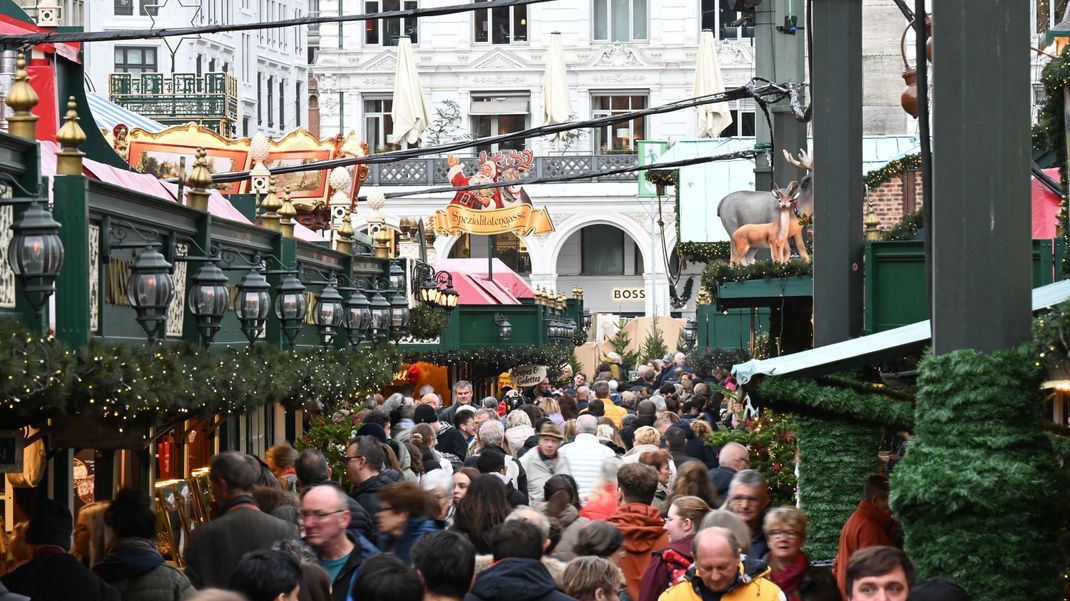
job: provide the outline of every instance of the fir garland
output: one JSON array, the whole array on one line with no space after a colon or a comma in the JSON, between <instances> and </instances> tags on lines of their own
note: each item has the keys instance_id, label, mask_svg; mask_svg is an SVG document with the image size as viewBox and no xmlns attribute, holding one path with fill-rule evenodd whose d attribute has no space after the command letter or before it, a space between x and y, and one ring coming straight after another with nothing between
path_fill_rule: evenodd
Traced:
<instances>
[{"instance_id":1,"label":"fir garland","mask_svg":"<svg viewBox=\"0 0 1070 601\"><path fill-rule=\"evenodd\" d=\"M0 412L0 417L7 415L20 415L27 416L39 413L48 414L64 408L66 401L66 392L73 374L71 367L75 360L73 354L56 342L54 338L35 335L14 320L0 320Z\"/></svg>"},{"instance_id":2,"label":"fir garland","mask_svg":"<svg viewBox=\"0 0 1070 601\"><path fill-rule=\"evenodd\" d=\"M688 363L697 375L711 375L716 367L730 369L734 365L748 361L751 357L748 349L711 348L700 354L688 357Z\"/></svg>"},{"instance_id":3,"label":"fir garland","mask_svg":"<svg viewBox=\"0 0 1070 601\"><path fill-rule=\"evenodd\" d=\"M796 480L794 469L797 424L790 416L763 410L756 419L747 421L747 428L742 430L725 430L712 433L707 439L706 445L720 447L729 442L739 442L750 449L750 467L762 473L766 478L771 490L771 506L794 505L796 493Z\"/></svg>"},{"instance_id":4,"label":"fir garland","mask_svg":"<svg viewBox=\"0 0 1070 601\"><path fill-rule=\"evenodd\" d=\"M761 261L748 265L735 265L720 262L712 263L705 268L702 278L702 286L715 295L718 285L729 282L740 282L759 279L812 276L813 270L811 262L800 259L795 259L783 264L768 261Z\"/></svg>"},{"instance_id":5,"label":"fir garland","mask_svg":"<svg viewBox=\"0 0 1070 601\"><path fill-rule=\"evenodd\" d=\"M894 177L900 175L909 170L916 170L920 168L921 164L921 158L920 153L915 153L893 160L881 167L864 174L864 183L866 187L871 189L879 186Z\"/></svg>"},{"instance_id":6,"label":"fir garland","mask_svg":"<svg viewBox=\"0 0 1070 601\"><path fill-rule=\"evenodd\" d=\"M409 333L415 340L438 340L447 326L450 314L443 308L427 306L423 303L418 303L416 307L411 309L411 317Z\"/></svg>"},{"instance_id":7,"label":"fir garland","mask_svg":"<svg viewBox=\"0 0 1070 601\"><path fill-rule=\"evenodd\" d=\"M850 419L891 426L900 429L910 429L914 421L914 409L911 403L894 397L885 389L872 387L866 392L866 385L857 382L858 388L822 385L811 380L770 377L764 379L758 387L758 396L763 404L782 410L789 410L797 414L806 414L833 419Z\"/></svg>"},{"instance_id":8,"label":"fir garland","mask_svg":"<svg viewBox=\"0 0 1070 601\"><path fill-rule=\"evenodd\" d=\"M676 247L677 254L684 260L699 261L709 263L716 261L721 261L726 262L730 259L731 251L731 242L679 242Z\"/></svg>"},{"instance_id":9,"label":"fir garland","mask_svg":"<svg viewBox=\"0 0 1070 601\"><path fill-rule=\"evenodd\" d=\"M545 346L501 347L496 346L467 349L419 351L405 351L402 357L406 363L424 361L444 366L456 366L466 364L486 369L505 370L519 365L532 364L545 365L553 368L573 361L573 347L568 345L549 345Z\"/></svg>"},{"instance_id":10,"label":"fir garland","mask_svg":"<svg viewBox=\"0 0 1070 601\"><path fill-rule=\"evenodd\" d=\"M1058 231L1070 248L1070 231L1066 229L1068 206L1068 184L1066 137L1066 125L1064 115L1063 89L1070 86L1070 45L1058 57L1051 60L1042 71L1041 80L1044 86L1046 97L1045 103L1038 115L1038 123L1033 129L1033 140L1034 148L1050 152L1059 168L1062 193L1058 218ZM1070 257L1063 256L1062 270L1064 274L1070 273Z\"/></svg>"},{"instance_id":11,"label":"fir garland","mask_svg":"<svg viewBox=\"0 0 1070 601\"><path fill-rule=\"evenodd\" d=\"M887 241L893 241L916 240L923 227L923 214L921 208L911 213L904 215L898 223L890 229L881 234L881 239Z\"/></svg>"},{"instance_id":12,"label":"fir garland","mask_svg":"<svg viewBox=\"0 0 1070 601\"><path fill-rule=\"evenodd\" d=\"M685 283L683 294L679 296L676 292L675 286L669 286L672 307L675 309L681 309L686 305L693 292L694 276L690 276Z\"/></svg>"},{"instance_id":13,"label":"fir garland","mask_svg":"<svg viewBox=\"0 0 1070 601\"><path fill-rule=\"evenodd\" d=\"M1042 402L1038 395L1039 373L1032 347L1025 346L988 355L970 349L924 358L919 366L918 419L910 449L891 475L892 505L906 530L905 550L915 561L920 577L943 574L961 584L975 601L992 601L1021 597L1023 583L1028 583L1029 598L1054 601L1063 598L1061 571L1064 561L1057 524L1063 524L1066 487L1050 440L1043 431Z\"/></svg>"}]
</instances>

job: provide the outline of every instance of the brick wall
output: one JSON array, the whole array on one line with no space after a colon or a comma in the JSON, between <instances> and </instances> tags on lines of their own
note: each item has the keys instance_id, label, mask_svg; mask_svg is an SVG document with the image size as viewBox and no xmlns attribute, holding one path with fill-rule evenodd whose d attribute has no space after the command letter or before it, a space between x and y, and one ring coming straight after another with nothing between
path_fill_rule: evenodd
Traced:
<instances>
[{"instance_id":1,"label":"brick wall","mask_svg":"<svg viewBox=\"0 0 1070 601\"><path fill-rule=\"evenodd\" d=\"M869 190L869 199L870 205L880 219L880 230L887 230L897 224L902 218L904 213L921 208L923 195L922 188L922 183L919 171L907 171L900 175L893 177L875 189ZM904 195L904 186L914 188L914 205L912 209L906 206L910 203L909 195ZM864 215L869 211L864 210Z\"/></svg>"}]
</instances>

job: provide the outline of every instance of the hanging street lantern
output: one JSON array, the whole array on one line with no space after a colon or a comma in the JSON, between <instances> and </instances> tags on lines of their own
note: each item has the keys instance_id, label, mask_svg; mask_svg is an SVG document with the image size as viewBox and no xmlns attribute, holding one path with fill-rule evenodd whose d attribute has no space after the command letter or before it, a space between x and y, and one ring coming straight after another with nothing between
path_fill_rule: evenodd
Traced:
<instances>
[{"instance_id":1,"label":"hanging street lantern","mask_svg":"<svg viewBox=\"0 0 1070 601\"><path fill-rule=\"evenodd\" d=\"M589 333L592 323L592 315L590 310L585 309L582 314L583 330Z\"/></svg>"},{"instance_id":2,"label":"hanging street lantern","mask_svg":"<svg viewBox=\"0 0 1070 601\"><path fill-rule=\"evenodd\" d=\"M137 315L136 319L147 334L150 343L154 342L165 324L167 310L175 295L175 289L171 273L172 267L155 247L150 247L141 252L131 269L131 273L127 281L127 296Z\"/></svg>"},{"instance_id":3,"label":"hanging street lantern","mask_svg":"<svg viewBox=\"0 0 1070 601\"><path fill-rule=\"evenodd\" d=\"M304 294L306 288L301 282L296 273L290 273L285 276L282 283L277 287L274 307L276 316L281 322L282 329L292 347L295 340L302 326L303 320L308 308L307 300Z\"/></svg>"},{"instance_id":4,"label":"hanging street lantern","mask_svg":"<svg viewBox=\"0 0 1070 601\"><path fill-rule=\"evenodd\" d=\"M229 306L230 296L228 286L229 280L217 264L212 260L202 265L192 277L190 282L191 286L188 296L188 304L191 314L195 317L198 329L206 346L211 344L216 334L221 327L221 322Z\"/></svg>"},{"instance_id":5,"label":"hanging street lantern","mask_svg":"<svg viewBox=\"0 0 1070 601\"><path fill-rule=\"evenodd\" d=\"M270 286L265 277L262 268L258 267L245 274L237 286L238 296L235 306L235 313L241 325L241 329L252 347L256 341L263 334L271 306L270 295L269 297Z\"/></svg>"},{"instance_id":6,"label":"hanging street lantern","mask_svg":"<svg viewBox=\"0 0 1070 601\"><path fill-rule=\"evenodd\" d=\"M336 332L344 323L346 315L343 306L343 299L336 287L336 277L332 272L318 299L314 316L314 320L322 343L325 347L330 344Z\"/></svg>"},{"instance_id":7,"label":"hanging street lantern","mask_svg":"<svg viewBox=\"0 0 1070 601\"><path fill-rule=\"evenodd\" d=\"M446 284L446 288L440 291L438 304L449 311L451 311L458 305L459 293L452 287L452 276Z\"/></svg>"},{"instance_id":8,"label":"hanging street lantern","mask_svg":"<svg viewBox=\"0 0 1070 601\"><path fill-rule=\"evenodd\" d=\"M390 327L392 319L392 308L380 291L376 289L370 301L371 321L371 325L369 331L369 337L374 343L388 338L390 333Z\"/></svg>"},{"instance_id":9,"label":"hanging street lantern","mask_svg":"<svg viewBox=\"0 0 1070 601\"><path fill-rule=\"evenodd\" d=\"M498 327L498 340L502 342L507 342L511 339L512 329L511 323L507 319L505 316L500 313L496 313L494 319L495 319L495 323Z\"/></svg>"},{"instance_id":10,"label":"hanging street lantern","mask_svg":"<svg viewBox=\"0 0 1070 601\"><path fill-rule=\"evenodd\" d=\"M697 322L692 319L688 319L683 329L683 335L684 341L689 347L695 345L697 338Z\"/></svg>"},{"instance_id":11,"label":"hanging street lantern","mask_svg":"<svg viewBox=\"0 0 1070 601\"><path fill-rule=\"evenodd\" d=\"M358 289L354 289L345 303L346 317L344 324L348 341L351 346L356 346L365 338L369 336L369 330L372 320L372 315L368 298Z\"/></svg>"},{"instance_id":12,"label":"hanging street lantern","mask_svg":"<svg viewBox=\"0 0 1070 601\"><path fill-rule=\"evenodd\" d=\"M390 290L397 291L403 291L405 284L405 272L400 266L397 261L391 261L389 265L388 278Z\"/></svg>"},{"instance_id":13,"label":"hanging street lantern","mask_svg":"<svg viewBox=\"0 0 1070 601\"><path fill-rule=\"evenodd\" d=\"M398 291L393 294L390 304L391 310L391 337L396 342L400 341L407 334L411 319L411 312L404 292Z\"/></svg>"},{"instance_id":14,"label":"hanging street lantern","mask_svg":"<svg viewBox=\"0 0 1070 601\"><path fill-rule=\"evenodd\" d=\"M62 226L53 219L50 213L35 202L25 209L11 228L13 235L8 250L8 264L20 282L23 293L40 319L45 305L55 289L55 280L59 274L64 262L64 249L59 234Z\"/></svg>"}]
</instances>

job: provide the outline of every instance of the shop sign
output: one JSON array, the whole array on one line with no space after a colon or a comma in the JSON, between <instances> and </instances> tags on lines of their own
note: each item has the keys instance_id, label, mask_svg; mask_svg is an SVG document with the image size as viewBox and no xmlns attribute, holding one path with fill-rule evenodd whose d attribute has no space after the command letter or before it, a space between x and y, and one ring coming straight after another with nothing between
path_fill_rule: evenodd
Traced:
<instances>
[{"instance_id":1,"label":"shop sign","mask_svg":"<svg viewBox=\"0 0 1070 601\"><path fill-rule=\"evenodd\" d=\"M516 387L521 388L529 387L537 385L541 380L547 377L547 366L530 364L513 368L510 373L513 382Z\"/></svg>"},{"instance_id":2,"label":"shop sign","mask_svg":"<svg viewBox=\"0 0 1070 601\"><path fill-rule=\"evenodd\" d=\"M634 302L644 302L646 298L645 288L611 288L611 302L617 303Z\"/></svg>"}]
</instances>

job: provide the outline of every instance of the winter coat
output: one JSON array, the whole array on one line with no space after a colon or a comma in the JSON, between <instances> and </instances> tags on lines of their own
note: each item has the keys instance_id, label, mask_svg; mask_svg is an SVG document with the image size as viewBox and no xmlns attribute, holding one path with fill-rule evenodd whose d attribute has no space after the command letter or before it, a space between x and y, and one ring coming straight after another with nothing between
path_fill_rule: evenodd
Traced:
<instances>
[{"instance_id":1,"label":"winter coat","mask_svg":"<svg viewBox=\"0 0 1070 601\"><path fill-rule=\"evenodd\" d=\"M567 506L557 518L562 531L561 537L553 552L553 556L557 559L566 562L577 557L574 549L579 537L580 531L592 521L580 515L574 506Z\"/></svg>"},{"instance_id":2,"label":"winter coat","mask_svg":"<svg viewBox=\"0 0 1070 601\"><path fill-rule=\"evenodd\" d=\"M381 473L355 485L350 495L363 507L374 523L379 510L380 503L378 493L380 489L387 485L400 481L391 478L387 474Z\"/></svg>"},{"instance_id":3,"label":"winter coat","mask_svg":"<svg viewBox=\"0 0 1070 601\"><path fill-rule=\"evenodd\" d=\"M502 453L504 457L507 478L510 484L511 484L526 497L527 495L527 477L526 472L517 459L505 451L502 447L486 447L480 450L479 453L471 455L465 460L464 466L476 468L478 464L478 459L481 453L489 451Z\"/></svg>"},{"instance_id":4,"label":"winter coat","mask_svg":"<svg viewBox=\"0 0 1070 601\"><path fill-rule=\"evenodd\" d=\"M613 451L600 443L596 437L590 434L583 433L577 435L575 440L571 443L563 445L559 450L559 455L567 461L569 466L569 474L575 479L580 499L587 497L602 474L602 467L605 460L616 456Z\"/></svg>"},{"instance_id":5,"label":"winter coat","mask_svg":"<svg viewBox=\"0 0 1070 601\"><path fill-rule=\"evenodd\" d=\"M0 601L31 601L28 597L10 592L0 583Z\"/></svg>"},{"instance_id":6,"label":"winter coat","mask_svg":"<svg viewBox=\"0 0 1070 601\"><path fill-rule=\"evenodd\" d=\"M347 537L354 546L347 559L331 584L331 601L348 601L352 582L364 561L378 554L380 550L368 541L360 537L355 537L347 531Z\"/></svg>"},{"instance_id":7,"label":"winter coat","mask_svg":"<svg viewBox=\"0 0 1070 601\"><path fill-rule=\"evenodd\" d=\"M57 547L50 546L38 551L34 559L7 574L0 580L11 593L28 596L34 601L39 600L120 601L119 593L96 574L88 569L75 557Z\"/></svg>"},{"instance_id":8,"label":"winter coat","mask_svg":"<svg viewBox=\"0 0 1070 601\"><path fill-rule=\"evenodd\" d=\"M612 421L619 431L622 426L622 418L628 414L626 409L620 406L609 399L604 399L604 415Z\"/></svg>"},{"instance_id":9,"label":"winter coat","mask_svg":"<svg viewBox=\"0 0 1070 601\"><path fill-rule=\"evenodd\" d=\"M893 538L894 520L890 514L881 510L871 502L863 499L845 524L841 532L838 549L833 568L833 572L837 579L841 591L845 591L847 563L852 554L861 549L873 546L893 546Z\"/></svg>"},{"instance_id":10,"label":"winter coat","mask_svg":"<svg viewBox=\"0 0 1070 601\"><path fill-rule=\"evenodd\" d=\"M509 428L505 432L505 437L509 444L509 448L512 449L514 457L522 455L519 451L523 448L528 438L534 435L535 431L533 427L528 425L521 425Z\"/></svg>"},{"instance_id":11,"label":"winter coat","mask_svg":"<svg viewBox=\"0 0 1070 601\"><path fill-rule=\"evenodd\" d=\"M660 595L673 585L679 582L678 577L682 578L684 574L693 564L692 547L693 536L689 536L674 543L670 544L668 548L659 551L654 554L642 577L640 594L636 601L656 601Z\"/></svg>"},{"instance_id":12,"label":"winter coat","mask_svg":"<svg viewBox=\"0 0 1070 601\"><path fill-rule=\"evenodd\" d=\"M123 601L179 601L191 596L196 592L189 580L183 573L167 564L157 549L156 541L142 538L125 538L117 541L111 552L92 569L120 593Z\"/></svg>"},{"instance_id":13,"label":"winter coat","mask_svg":"<svg viewBox=\"0 0 1070 601\"><path fill-rule=\"evenodd\" d=\"M437 434L436 450L445 455L448 460L452 463L456 462L458 465L462 463L467 454L467 444L463 434L455 428L443 422Z\"/></svg>"},{"instance_id":14,"label":"winter coat","mask_svg":"<svg viewBox=\"0 0 1070 601\"><path fill-rule=\"evenodd\" d=\"M488 568L478 574L469 593L465 594L464 601L569 601L573 599L560 591L546 567L537 559L517 558L507 558L493 564Z\"/></svg>"},{"instance_id":15,"label":"winter coat","mask_svg":"<svg viewBox=\"0 0 1070 601\"><path fill-rule=\"evenodd\" d=\"M691 457L703 462L709 471L718 467L719 448L706 445L706 441L698 436L687 441L685 445L685 452Z\"/></svg>"},{"instance_id":16,"label":"winter coat","mask_svg":"<svg viewBox=\"0 0 1070 601\"><path fill-rule=\"evenodd\" d=\"M399 538L395 539L385 534L379 536L379 548L384 552L390 552L406 563L411 564L410 554L413 546L423 535L440 530L438 524L433 520L426 518L410 518L406 524L405 530Z\"/></svg>"},{"instance_id":17,"label":"winter coat","mask_svg":"<svg viewBox=\"0 0 1070 601\"><path fill-rule=\"evenodd\" d=\"M689 569L684 581L673 586L659 597L659 601L702 601L707 598L723 601L784 601L783 591L768 579L770 571L764 561L746 559L740 563L739 574L736 580L724 593L718 594L707 590L699 577L695 575L695 567Z\"/></svg>"},{"instance_id":18,"label":"winter coat","mask_svg":"<svg viewBox=\"0 0 1070 601\"><path fill-rule=\"evenodd\" d=\"M569 473L568 461L559 454L552 466L544 459L536 447L526 452L519 460L527 475L527 489L529 504L544 502L544 484L554 475Z\"/></svg>"},{"instance_id":19,"label":"winter coat","mask_svg":"<svg viewBox=\"0 0 1070 601\"><path fill-rule=\"evenodd\" d=\"M193 531L184 552L186 575L195 588L229 588L231 575L243 555L251 551L270 548L275 541L298 538L299 532L296 526L260 511L251 497L238 497L224 507L225 513Z\"/></svg>"},{"instance_id":20,"label":"winter coat","mask_svg":"<svg viewBox=\"0 0 1070 601\"><path fill-rule=\"evenodd\" d=\"M780 587L789 601L842 601L841 593L835 578L830 569L823 567L816 567L811 565L808 558L805 554L800 554L796 559L793 565L786 568L774 569L768 578Z\"/></svg>"},{"instance_id":21,"label":"winter coat","mask_svg":"<svg viewBox=\"0 0 1070 601\"><path fill-rule=\"evenodd\" d=\"M623 537L623 544L626 554L620 565L625 577L627 591L632 599L638 599L640 592L643 575L655 550L663 549L669 545L668 535L664 528L664 522L657 508L643 503L627 503L619 507L607 520L619 529Z\"/></svg>"},{"instance_id":22,"label":"winter coat","mask_svg":"<svg viewBox=\"0 0 1070 601\"><path fill-rule=\"evenodd\" d=\"M728 467L718 467L710 470L711 480L718 494L718 500L723 507L726 502L731 481L737 472L735 469Z\"/></svg>"}]
</instances>

